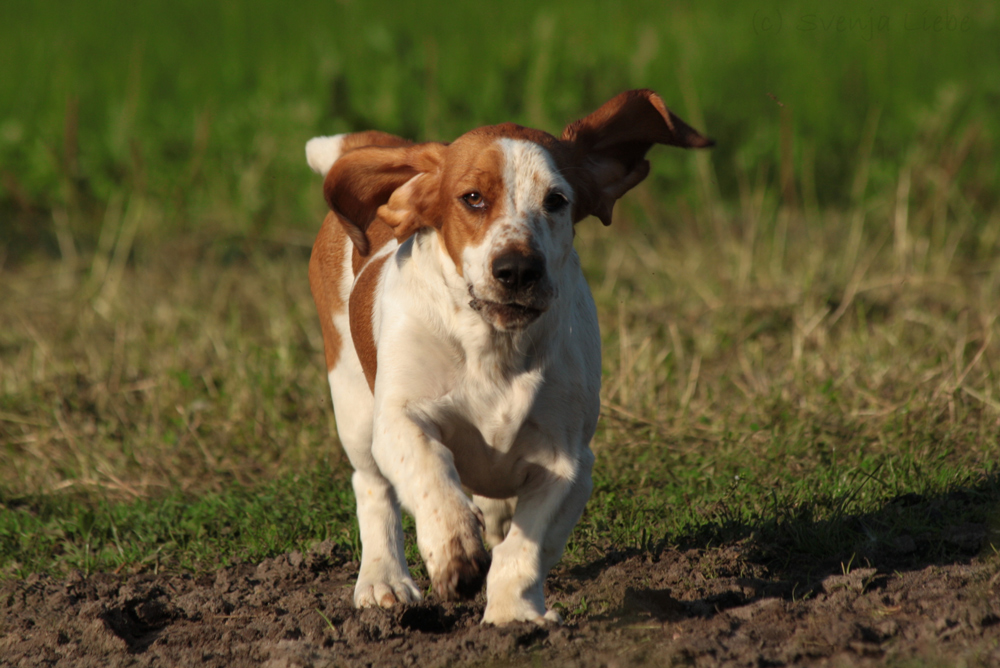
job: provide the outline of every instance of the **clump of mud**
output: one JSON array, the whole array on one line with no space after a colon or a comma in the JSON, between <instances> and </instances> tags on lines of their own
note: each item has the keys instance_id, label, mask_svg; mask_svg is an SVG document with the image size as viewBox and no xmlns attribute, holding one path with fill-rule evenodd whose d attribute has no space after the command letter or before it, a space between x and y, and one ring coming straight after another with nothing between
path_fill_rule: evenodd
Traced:
<instances>
[{"instance_id":1,"label":"clump of mud","mask_svg":"<svg viewBox=\"0 0 1000 668\"><path fill-rule=\"evenodd\" d=\"M547 582L547 602L557 604L568 622L562 627L519 624L498 628L480 625L484 596L467 604L441 603L430 597L424 604L389 610L354 610L350 599L357 568L327 542L306 555L295 552L255 565L234 566L209 575L73 575L65 579L37 576L0 585L0 665L31 666L263 665L278 668L297 666L344 666L568 665L581 666L674 665L880 665L888 661L915 658L973 665L1000 665L1000 576L996 559L974 558L902 569L857 568L808 581L769 575L763 567L746 562L737 548L612 555L585 567L557 569Z\"/></svg>"}]
</instances>

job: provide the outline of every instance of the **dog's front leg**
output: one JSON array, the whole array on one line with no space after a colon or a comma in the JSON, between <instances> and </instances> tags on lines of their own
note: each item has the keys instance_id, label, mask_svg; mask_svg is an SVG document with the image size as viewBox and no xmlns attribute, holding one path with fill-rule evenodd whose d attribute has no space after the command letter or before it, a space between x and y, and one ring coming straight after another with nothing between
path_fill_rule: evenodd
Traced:
<instances>
[{"instance_id":1,"label":"dog's front leg","mask_svg":"<svg viewBox=\"0 0 1000 668\"><path fill-rule=\"evenodd\" d=\"M353 474L352 481L357 501L357 510L362 546L361 566L354 596L355 605L360 608L373 606L390 607L397 603L412 603L420 600L421 596L407 569L405 557L399 506L394 492L388 481L377 471L359 469Z\"/></svg>"},{"instance_id":2,"label":"dog's front leg","mask_svg":"<svg viewBox=\"0 0 1000 668\"><path fill-rule=\"evenodd\" d=\"M586 445L576 461L563 454L551 466L536 468L536 477L526 492L518 495L516 508L509 531L503 541L493 549L493 559L487 582L487 603L483 623L503 624L515 621L561 622L558 612L546 609L543 588L546 575L559 559L570 534L581 515L592 490L591 472L594 459L592 451Z\"/></svg>"},{"instance_id":3,"label":"dog's front leg","mask_svg":"<svg viewBox=\"0 0 1000 668\"><path fill-rule=\"evenodd\" d=\"M481 540L482 515L462 490L452 453L442 442L439 429L431 422L414 415L404 407L377 411L372 453L382 473L392 484L401 502L415 516L418 546L437 594L446 600L473 597L480 589L488 567L488 557Z\"/></svg>"}]
</instances>

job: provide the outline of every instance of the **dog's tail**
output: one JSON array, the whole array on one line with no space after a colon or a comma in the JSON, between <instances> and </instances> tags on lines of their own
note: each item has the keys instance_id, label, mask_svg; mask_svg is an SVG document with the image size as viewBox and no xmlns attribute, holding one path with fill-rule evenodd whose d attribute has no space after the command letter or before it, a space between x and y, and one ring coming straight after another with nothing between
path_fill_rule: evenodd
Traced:
<instances>
[{"instance_id":1,"label":"dog's tail","mask_svg":"<svg viewBox=\"0 0 1000 668\"><path fill-rule=\"evenodd\" d=\"M399 147L411 145L411 141L400 137L379 131L366 131L340 134L332 136L322 136L311 139L306 144L306 155L309 166L318 174L326 176L333 164L346 152L368 146L393 147Z\"/></svg>"}]
</instances>

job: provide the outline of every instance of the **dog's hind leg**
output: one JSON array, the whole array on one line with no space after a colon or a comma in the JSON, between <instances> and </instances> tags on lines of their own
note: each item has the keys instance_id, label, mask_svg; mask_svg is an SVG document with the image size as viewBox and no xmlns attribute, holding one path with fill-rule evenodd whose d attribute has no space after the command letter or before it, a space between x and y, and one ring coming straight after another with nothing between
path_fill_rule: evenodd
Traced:
<instances>
[{"instance_id":1,"label":"dog's hind leg","mask_svg":"<svg viewBox=\"0 0 1000 668\"><path fill-rule=\"evenodd\" d=\"M590 447L585 447L581 453L577 473L568 494L552 519L542 545L541 564L542 573L546 574L554 567L561 557L569 537L580 518L593 490L592 469L595 458Z\"/></svg>"},{"instance_id":2,"label":"dog's hind leg","mask_svg":"<svg viewBox=\"0 0 1000 668\"><path fill-rule=\"evenodd\" d=\"M561 622L558 613L545 607L543 587L547 572L559 559L570 533L581 515L592 489L591 472L594 454L586 447L576 462L566 455L549 467L544 478L536 480L531 489L519 495L510 529L504 541L493 549L493 560L487 579L487 603L483 623L502 624L516 621Z\"/></svg>"},{"instance_id":3,"label":"dog's hind leg","mask_svg":"<svg viewBox=\"0 0 1000 668\"><path fill-rule=\"evenodd\" d=\"M509 530L516 505L516 498L502 499L497 499L474 495L473 500L476 506L482 511L484 520L484 536L487 546L492 549L501 543Z\"/></svg>"}]
</instances>

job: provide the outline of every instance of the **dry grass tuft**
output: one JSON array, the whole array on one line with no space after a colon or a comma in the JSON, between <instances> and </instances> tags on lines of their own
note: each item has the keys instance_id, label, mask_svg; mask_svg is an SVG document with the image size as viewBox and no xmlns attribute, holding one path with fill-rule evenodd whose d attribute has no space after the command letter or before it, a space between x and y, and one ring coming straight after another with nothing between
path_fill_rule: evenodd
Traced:
<instances>
[{"instance_id":1,"label":"dry grass tuft","mask_svg":"<svg viewBox=\"0 0 1000 668\"><path fill-rule=\"evenodd\" d=\"M95 257L90 267L76 268L44 263L7 272L3 277L6 293L0 317L0 440L5 444L0 484L15 493L99 488L113 495L142 496L163 488L206 489L236 481L247 484L294 470L306 469L317 459L338 459L329 404L316 354L321 345L305 274L306 256L296 249L229 260L205 256L205 250L176 246L159 249L157 257L127 266L113 250L110 258Z\"/></svg>"}]
</instances>

